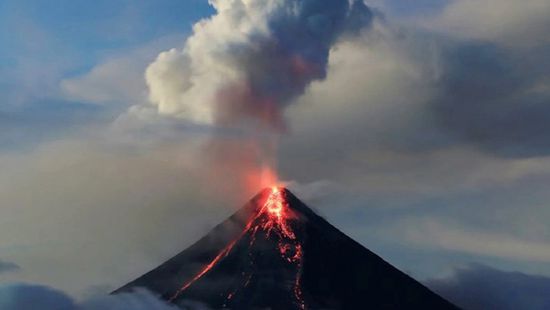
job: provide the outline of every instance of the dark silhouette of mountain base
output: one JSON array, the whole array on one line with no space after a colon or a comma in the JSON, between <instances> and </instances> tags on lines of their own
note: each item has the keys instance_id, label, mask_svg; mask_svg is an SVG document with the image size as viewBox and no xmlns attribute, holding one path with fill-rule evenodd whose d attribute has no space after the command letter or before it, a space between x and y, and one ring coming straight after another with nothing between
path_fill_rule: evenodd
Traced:
<instances>
[{"instance_id":1,"label":"dark silhouette of mountain base","mask_svg":"<svg viewBox=\"0 0 550 310\"><path fill-rule=\"evenodd\" d=\"M289 191L282 189L264 189L241 209L197 242L160 266L117 290L113 293L129 291L141 287L149 289L166 300L183 307L187 301L200 301L215 309L271 309L275 310L316 309L458 309L451 304L347 236L315 213Z\"/></svg>"}]
</instances>

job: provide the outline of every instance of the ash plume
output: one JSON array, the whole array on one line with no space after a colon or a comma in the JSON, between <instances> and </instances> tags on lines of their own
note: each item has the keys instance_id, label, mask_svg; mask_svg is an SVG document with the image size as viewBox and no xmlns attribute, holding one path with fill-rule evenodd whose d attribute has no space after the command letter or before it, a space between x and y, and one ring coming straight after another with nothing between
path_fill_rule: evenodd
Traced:
<instances>
[{"instance_id":1,"label":"ash plume","mask_svg":"<svg viewBox=\"0 0 550 310\"><path fill-rule=\"evenodd\" d=\"M239 130L245 134L236 139L213 137L205 147L203 153L213 179L229 175L245 188L249 188L250 183L262 186L262 176L273 174L264 172L264 166L274 166L278 135L284 132L286 128L283 117L285 107L289 106L295 98L301 95L312 81L322 79L326 76L328 59L331 48L340 40L357 34L371 23L373 16L368 7L360 0L209 0L217 13L211 17L203 20L194 25L192 34L181 49L172 49L161 53L145 72L151 103L157 106L159 113L195 122L209 124L219 128ZM242 188L236 190L249 195L257 188L242 192Z\"/></svg>"},{"instance_id":2,"label":"ash plume","mask_svg":"<svg viewBox=\"0 0 550 310\"><path fill-rule=\"evenodd\" d=\"M282 110L314 80L325 78L330 48L346 34L352 35L372 21L372 13L361 0L334 0L209 0L218 13L193 25L193 32L182 49L173 49L161 53L146 71L146 80L150 90L150 101L158 107L159 112L195 121L231 127L244 121L248 121L278 129L283 127Z\"/></svg>"}]
</instances>

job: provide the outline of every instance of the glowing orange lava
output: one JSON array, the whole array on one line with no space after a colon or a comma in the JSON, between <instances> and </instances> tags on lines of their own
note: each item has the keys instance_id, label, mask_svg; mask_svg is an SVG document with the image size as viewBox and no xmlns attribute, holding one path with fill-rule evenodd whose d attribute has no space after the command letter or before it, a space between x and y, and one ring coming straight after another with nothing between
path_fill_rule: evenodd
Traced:
<instances>
[{"instance_id":1,"label":"glowing orange lava","mask_svg":"<svg viewBox=\"0 0 550 310\"><path fill-rule=\"evenodd\" d=\"M294 232L290 222L294 215L288 206L283 188L272 186L264 203L259 209L251 218L247 223L244 229L238 237L232 241L221 251L196 275L179 289L169 301L173 301L179 297L183 292L212 269L217 264L231 252L237 242L246 234L250 232L251 236L249 246L251 248L256 240L256 233L260 230L266 232L266 237L275 236L278 241L277 246L282 259L288 263L295 266L296 272L293 289L294 297L300 309L305 309L305 305L301 288L301 278L303 262L303 249ZM245 282L242 287L247 287L254 274L249 274ZM226 300L229 301L235 296L236 290L228 294Z\"/></svg>"},{"instance_id":2,"label":"glowing orange lava","mask_svg":"<svg viewBox=\"0 0 550 310\"><path fill-rule=\"evenodd\" d=\"M293 215L291 210L289 209L282 189L278 187L272 187L271 192L266 201L263 208L268 216L268 220L263 225L264 230L267 231L268 236L272 233L277 234L279 238L278 247L281 257L289 263L296 266L296 273L293 291L298 304L301 309L305 309L305 303L303 299L303 294L300 286L303 261L303 252L302 247L295 234L289 221Z\"/></svg>"}]
</instances>

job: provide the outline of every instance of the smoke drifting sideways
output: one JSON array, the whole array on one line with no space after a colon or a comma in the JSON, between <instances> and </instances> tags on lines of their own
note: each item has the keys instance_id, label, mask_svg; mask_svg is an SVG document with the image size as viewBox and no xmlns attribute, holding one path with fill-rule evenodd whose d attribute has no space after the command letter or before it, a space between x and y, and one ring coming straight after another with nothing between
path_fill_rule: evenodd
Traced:
<instances>
[{"instance_id":1,"label":"smoke drifting sideways","mask_svg":"<svg viewBox=\"0 0 550 310\"><path fill-rule=\"evenodd\" d=\"M150 102L158 108L159 113L193 122L208 124L234 133L220 141L220 137L213 137L203 151L215 178L224 177L239 178L239 184L260 184L263 175L275 176L274 169L266 173L265 165L271 168L276 165L277 140L287 129L283 117L284 109L303 93L311 82L325 78L330 50L337 43L347 37L357 35L372 24L373 13L361 0L209 0L217 13L211 17L200 21L194 25L192 34L181 49L175 48L161 53L147 68L146 75Z\"/></svg>"}]
</instances>

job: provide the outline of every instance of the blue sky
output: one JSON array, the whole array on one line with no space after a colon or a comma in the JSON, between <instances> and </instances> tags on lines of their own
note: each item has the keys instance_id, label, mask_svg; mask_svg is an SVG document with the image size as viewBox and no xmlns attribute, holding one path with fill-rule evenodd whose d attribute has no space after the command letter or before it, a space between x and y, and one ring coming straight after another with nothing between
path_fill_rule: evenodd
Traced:
<instances>
[{"instance_id":1,"label":"blue sky","mask_svg":"<svg viewBox=\"0 0 550 310\"><path fill-rule=\"evenodd\" d=\"M55 5L48 1L3 1L0 5L0 12L2 19L2 30L0 37L7 48L2 49L2 64L15 64L22 55L37 57L40 41L32 43L31 39L38 40L43 36L50 41L48 46L41 51L52 58L61 53L78 57L79 63L72 70L83 70L88 69L99 60L101 56L111 50L132 47L165 35L176 33L185 33L196 20L213 13L206 1L195 0L187 1L56 1Z\"/></svg>"},{"instance_id":2,"label":"blue sky","mask_svg":"<svg viewBox=\"0 0 550 310\"><path fill-rule=\"evenodd\" d=\"M1 125L4 129L0 139L0 149L25 147L74 129L75 125L102 119L112 120L120 110L100 107L59 95L57 88L62 79L85 73L96 65L112 55L136 48L163 37L178 34L182 37L189 32L193 23L213 12L207 2L198 0L188 1L57 1L53 4L49 1L10 1L0 2L0 88L3 92L0 96L0 118L5 120Z\"/></svg>"},{"instance_id":3,"label":"blue sky","mask_svg":"<svg viewBox=\"0 0 550 310\"><path fill-rule=\"evenodd\" d=\"M345 232L409 274L449 290L446 280L472 278L472 269L514 278L513 272L550 277L550 212L548 208L550 176L549 54L547 0L530 0L530 6L511 0L484 0L482 7L474 0L434 1L366 0L375 13L373 22L357 35L333 42L326 65L326 77L316 78L280 110L285 129L277 153L280 178L287 180L298 195ZM213 181L207 177L211 157L218 158L200 148L212 138L231 144L258 134L198 122L182 113L200 109L204 93L217 91L216 78L228 69L271 80L255 68L274 70L263 54L232 58L234 51L247 51L248 45L224 45L226 37L248 30L212 25L218 31L195 33L195 52L185 52L194 22L217 13L205 0L117 1L87 1L5 0L0 3L0 204L0 264L19 267L0 273L0 282L23 281L50 285L78 296L110 289L155 266L208 231L249 197L222 180L238 180L238 172L230 169ZM184 87L189 79L205 87L194 93ZM90 267L83 272L74 261L82 261ZM119 266L117 262L130 260L136 263ZM189 59L198 67L190 70ZM489 267L470 266L477 262Z\"/></svg>"}]
</instances>

